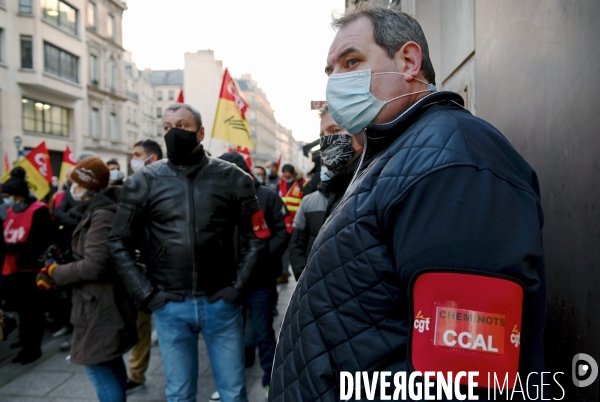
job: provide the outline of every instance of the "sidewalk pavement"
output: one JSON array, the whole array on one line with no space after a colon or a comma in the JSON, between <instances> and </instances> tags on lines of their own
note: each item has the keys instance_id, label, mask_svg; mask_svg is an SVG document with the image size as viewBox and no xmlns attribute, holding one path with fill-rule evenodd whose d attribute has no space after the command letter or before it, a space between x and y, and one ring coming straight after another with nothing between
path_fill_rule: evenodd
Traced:
<instances>
[{"instance_id":1,"label":"sidewalk pavement","mask_svg":"<svg viewBox=\"0 0 600 402\"><path fill-rule=\"evenodd\" d=\"M64 341L63 337L49 341L43 345L43 355L41 359L28 365L12 364L8 358L0 366L0 400L4 402L90 402L97 401L95 390L87 377L83 366L66 363L69 352L59 352L59 345ZM166 401L165 392L166 385L159 348L154 346L151 350L150 364L146 374L147 380L144 388L128 396L129 401L157 402ZM216 388L212 374L204 341L199 339L199 372L197 402L207 402ZM246 370L246 385L249 402L265 402L265 392L261 384L262 372L257 359L252 368ZM288 284L278 285L279 297L277 309L279 313L275 318L274 325L277 337L284 314L296 284L291 277ZM128 362L129 355L125 355L125 361Z\"/></svg>"}]
</instances>

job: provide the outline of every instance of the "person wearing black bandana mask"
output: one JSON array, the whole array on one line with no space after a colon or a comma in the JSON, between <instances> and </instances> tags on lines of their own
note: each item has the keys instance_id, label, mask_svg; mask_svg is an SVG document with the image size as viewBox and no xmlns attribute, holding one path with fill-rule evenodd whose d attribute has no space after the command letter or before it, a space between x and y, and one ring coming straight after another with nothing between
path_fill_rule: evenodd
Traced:
<instances>
[{"instance_id":1,"label":"person wearing black bandana mask","mask_svg":"<svg viewBox=\"0 0 600 402\"><path fill-rule=\"evenodd\" d=\"M357 166L362 149L363 134L353 135L348 134L345 128L340 127L331 117L327 104L320 110L321 122L320 142L321 150L322 166L320 175L322 183L328 198L325 218L329 216L341 199L351 181Z\"/></svg>"},{"instance_id":2,"label":"person wearing black bandana mask","mask_svg":"<svg viewBox=\"0 0 600 402\"><path fill-rule=\"evenodd\" d=\"M362 148L359 142L363 136L350 136L345 128L339 126L332 118L326 104L319 112L321 120L320 126L321 150L322 165L320 174L321 181L315 192L305 196L293 221L293 228L289 246L289 253L290 265L297 280L304 269L313 244L320 229L326 219L339 203L349 184L355 171Z\"/></svg>"},{"instance_id":3,"label":"person wearing black bandana mask","mask_svg":"<svg viewBox=\"0 0 600 402\"><path fill-rule=\"evenodd\" d=\"M204 134L200 113L189 104L174 104L166 109L162 118L168 159L152 163L129 178L125 183L111 234L107 243L115 268L141 311L152 313L159 340L167 384L166 396L169 401L195 399L197 391L198 361L198 332L203 331L218 391L223 399L246 401L244 362L243 323L240 300L258 272L256 264L258 255L270 233L258 204L252 178L234 165L207 155L201 144ZM141 271L133 256L141 238L145 239L141 248L141 263L147 268L147 275ZM242 243L239 261L235 259L233 237L236 226Z\"/></svg>"}]
</instances>

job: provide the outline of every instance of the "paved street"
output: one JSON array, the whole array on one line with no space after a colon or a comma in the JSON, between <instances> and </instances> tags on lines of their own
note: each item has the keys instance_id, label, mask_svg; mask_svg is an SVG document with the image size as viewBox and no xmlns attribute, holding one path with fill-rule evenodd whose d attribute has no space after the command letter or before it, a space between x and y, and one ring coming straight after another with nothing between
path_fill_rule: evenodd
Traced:
<instances>
[{"instance_id":1,"label":"paved street","mask_svg":"<svg viewBox=\"0 0 600 402\"><path fill-rule=\"evenodd\" d=\"M59 338L48 341L43 347L43 355L41 359L28 365L12 364L9 359L5 359L0 365L0 400L4 402L64 402L69 401L88 402L97 401L94 388L87 378L83 366L66 363L67 352L60 352L58 346L65 339ZM152 348L150 365L146 375L147 379L145 388L129 396L128 400L134 401L157 402L166 400L164 392L166 385L158 346ZM197 401L202 402L208 401L210 396L216 389L203 340L200 340L200 364ZM261 402L265 400L265 395L261 383L262 372L258 364L258 357L253 367L246 370L246 384L250 402ZM280 327L282 318L294 288L296 281L289 281L291 283L277 286L280 293L278 308L279 314L275 319L275 328L277 334Z\"/></svg>"}]
</instances>

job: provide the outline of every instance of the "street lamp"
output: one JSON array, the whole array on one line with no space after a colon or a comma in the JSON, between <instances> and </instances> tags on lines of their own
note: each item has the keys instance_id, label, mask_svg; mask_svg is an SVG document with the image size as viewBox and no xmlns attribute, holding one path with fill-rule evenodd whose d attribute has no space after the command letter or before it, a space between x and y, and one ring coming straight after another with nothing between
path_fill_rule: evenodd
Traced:
<instances>
[{"instance_id":1,"label":"street lamp","mask_svg":"<svg viewBox=\"0 0 600 402\"><path fill-rule=\"evenodd\" d=\"M19 160L21 155L20 150L20 148L22 144L22 140L20 136L15 136L13 140L14 143L17 149L17 161Z\"/></svg>"}]
</instances>

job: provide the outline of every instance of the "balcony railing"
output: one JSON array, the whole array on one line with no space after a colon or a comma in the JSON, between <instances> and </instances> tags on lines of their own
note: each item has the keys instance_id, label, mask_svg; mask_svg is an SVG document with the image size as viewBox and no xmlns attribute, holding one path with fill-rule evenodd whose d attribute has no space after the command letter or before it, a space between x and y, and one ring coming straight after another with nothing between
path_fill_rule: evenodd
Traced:
<instances>
[{"instance_id":1,"label":"balcony railing","mask_svg":"<svg viewBox=\"0 0 600 402\"><path fill-rule=\"evenodd\" d=\"M134 92L127 90L126 93L126 95L136 100L138 100L138 94Z\"/></svg>"}]
</instances>

